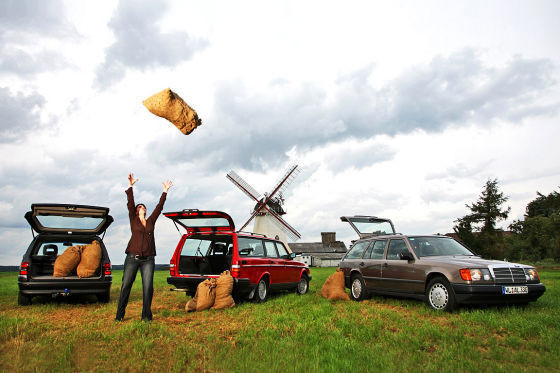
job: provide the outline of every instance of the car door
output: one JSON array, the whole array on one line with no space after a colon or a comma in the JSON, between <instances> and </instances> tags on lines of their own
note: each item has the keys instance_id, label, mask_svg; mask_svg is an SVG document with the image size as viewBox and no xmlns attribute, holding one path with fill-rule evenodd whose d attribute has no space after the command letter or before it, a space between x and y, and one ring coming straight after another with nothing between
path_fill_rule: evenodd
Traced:
<instances>
[{"instance_id":1,"label":"car door","mask_svg":"<svg viewBox=\"0 0 560 373\"><path fill-rule=\"evenodd\" d=\"M270 261L266 256L263 241L261 238L243 236L239 235L237 238L240 263L240 278L249 278L251 284L256 284L264 273L270 273Z\"/></svg>"},{"instance_id":2,"label":"car door","mask_svg":"<svg viewBox=\"0 0 560 373\"><path fill-rule=\"evenodd\" d=\"M276 241L275 243L278 251L279 257L279 262L281 266L279 269L282 274L283 282L286 284L293 283L297 283L299 280L300 271L302 267L298 263L293 261L294 260L289 259L289 254L282 242Z\"/></svg>"},{"instance_id":3,"label":"car door","mask_svg":"<svg viewBox=\"0 0 560 373\"><path fill-rule=\"evenodd\" d=\"M362 260L365 264L362 270L362 274L367 288L373 289L381 287L382 277L381 271L384 260L383 260L386 245L388 240L386 238L373 241L364 254Z\"/></svg>"},{"instance_id":4,"label":"car door","mask_svg":"<svg viewBox=\"0 0 560 373\"><path fill-rule=\"evenodd\" d=\"M415 293L422 292L424 283L423 272L417 270L414 260L401 259L401 255L407 255L412 258L415 258L406 241L404 238L392 238L389 242L386 252L386 258L382 266L382 287L388 291L403 293Z\"/></svg>"},{"instance_id":5,"label":"car door","mask_svg":"<svg viewBox=\"0 0 560 373\"><path fill-rule=\"evenodd\" d=\"M274 241L264 240L267 261L269 264L269 271L271 275L270 281L270 285L284 283L286 280L284 272L282 270L283 264L283 260L279 256Z\"/></svg>"}]
</instances>

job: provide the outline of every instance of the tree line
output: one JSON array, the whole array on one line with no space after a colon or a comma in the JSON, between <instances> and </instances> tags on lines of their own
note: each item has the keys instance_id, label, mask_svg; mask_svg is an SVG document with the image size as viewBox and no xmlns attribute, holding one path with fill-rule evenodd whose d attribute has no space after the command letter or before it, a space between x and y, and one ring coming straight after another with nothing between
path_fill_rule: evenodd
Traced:
<instances>
[{"instance_id":1,"label":"tree line","mask_svg":"<svg viewBox=\"0 0 560 373\"><path fill-rule=\"evenodd\" d=\"M537 198L528 203L523 220L516 220L510 224L507 231L496 227L497 223L507 219L511 210L510 206L504 207L509 197L499 190L498 179L488 179L477 201L466 205L470 213L454 221L456 223L453 228L459 239L474 252L486 258L511 260L520 261L524 260L535 261L546 259L553 259L560 262L560 193L554 191L548 195L544 195L537 191Z\"/></svg>"}]
</instances>

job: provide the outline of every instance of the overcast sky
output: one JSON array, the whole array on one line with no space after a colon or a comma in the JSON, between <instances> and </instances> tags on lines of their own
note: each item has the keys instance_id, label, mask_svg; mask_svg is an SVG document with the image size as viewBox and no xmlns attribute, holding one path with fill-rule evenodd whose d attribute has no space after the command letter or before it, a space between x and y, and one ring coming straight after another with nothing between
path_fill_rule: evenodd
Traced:
<instances>
[{"instance_id":1,"label":"overcast sky","mask_svg":"<svg viewBox=\"0 0 560 373\"><path fill-rule=\"evenodd\" d=\"M150 213L160 197L162 180L174 180L164 211L192 208L221 210L230 213L239 228L249 216L254 204L225 178L228 171L233 169L261 193L267 192L290 164L299 164L303 170L286 192L286 220L303 234L300 242L320 241L320 231L333 231L348 244L356 235L339 218L343 215L367 214L391 218L400 233L451 233L455 220L468 212L464 204L476 201L487 178L497 178L512 210L503 227L522 217L527 203L536 197L537 191L547 194L560 187L560 87L560 3L556 1L344 1L54 1L3 0L0 9L0 265L18 265L33 235L23 217L32 203L45 202L108 206L115 220L104 239L114 265L122 263L130 232L126 211L127 174L132 171L140 180L135 186L136 202L145 202ZM148 112L141 101L169 86L196 109L204 124L186 137L170 123ZM170 220L161 216L156 227L157 263L168 263L180 235Z\"/></svg>"}]
</instances>

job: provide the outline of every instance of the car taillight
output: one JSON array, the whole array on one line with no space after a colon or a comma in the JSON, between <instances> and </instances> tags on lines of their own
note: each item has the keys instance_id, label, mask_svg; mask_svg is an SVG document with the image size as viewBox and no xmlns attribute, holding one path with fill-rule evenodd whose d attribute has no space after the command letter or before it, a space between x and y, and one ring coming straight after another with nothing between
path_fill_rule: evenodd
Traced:
<instances>
[{"instance_id":1,"label":"car taillight","mask_svg":"<svg viewBox=\"0 0 560 373\"><path fill-rule=\"evenodd\" d=\"M240 272L240 267L242 267L238 264L232 264L231 269L231 274L233 277L237 277L238 276Z\"/></svg>"},{"instance_id":2,"label":"car taillight","mask_svg":"<svg viewBox=\"0 0 560 373\"><path fill-rule=\"evenodd\" d=\"M28 274L29 262L22 262L20 266L20 272L19 274L23 276L27 276Z\"/></svg>"},{"instance_id":3,"label":"car taillight","mask_svg":"<svg viewBox=\"0 0 560 373\"><path fill-rule=\"evenodd\" d=\"M170 262L169 268L170 272L170 276L176 276L177 274L176 275L175 261L172 259Z\"/></svg>"},{"instance_id":4,"label":"car taillight","mask_svg":"<svg viewBox=\"0 0 560 373\"><path fill-rule=\"evenodd\" d=\"M111 263L109 262L105 263L103 265L104 274L106 275L110 275L112 274L111 267Z\"/></svg>"},{"instance_id":5,"label":"car taillight","mask_svg":"<svg viewBox=\"0 0 560 373\"><path fill-rule=\"evenodd\" d=\"M464 269L460 269L460 275L463 280L468 281L472 281L471 273L470 269L466 268Z\"/></svg>"}]
</instances>

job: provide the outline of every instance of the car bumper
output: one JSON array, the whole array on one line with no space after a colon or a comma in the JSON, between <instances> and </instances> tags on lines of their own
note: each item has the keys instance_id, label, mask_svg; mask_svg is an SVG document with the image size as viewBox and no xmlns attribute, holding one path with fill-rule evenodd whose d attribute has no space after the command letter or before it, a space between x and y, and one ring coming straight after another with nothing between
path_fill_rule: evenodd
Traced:
<instances>
[{"instance_id":1,"label":"car bumper","mask_svg":"<svg viewBox=\"0 0 560 373\"><path fill-rule=\"evenodd\" d=\"M167 283L174 286L179 289L184 289L190 292L195 293L197 289L198 284L207 279L217 277L198 276L194 277L171 277L171 276L167 278ZM243 278L234 278L234 283L233 292L240 295L245 295L250 293L256 286L256 284L251 284L249 279Z\"/></svg>"},{"instance_id":2,"label":"car bumper","mask_svg":"<svg viewBox=\"0 0 560 373\"><path fill-rule=\"evenodd\" d=\"M28 296L62 294L66 295L75 294L103 294L110 290L112 281L110 280L89 280L84 279L76 281L38 281L18 282L20 292L24 295Z\"/></svg>"},{"instance_id":3,"label":"car bumper","mask_svg":"<svg viewBox=\"0 0 560 373\"><path fill-rule=\"evenodd\" d=\"M520 284L488 285L456 284L452 284L455 295L455 298L458 303L465 304L487 304L522 303L536 301L545 292L546 288L544 284L524 284L521 286L528 286L528 294L503 294L503 286L517 286Z\"/></svg>"}]
</instances>

